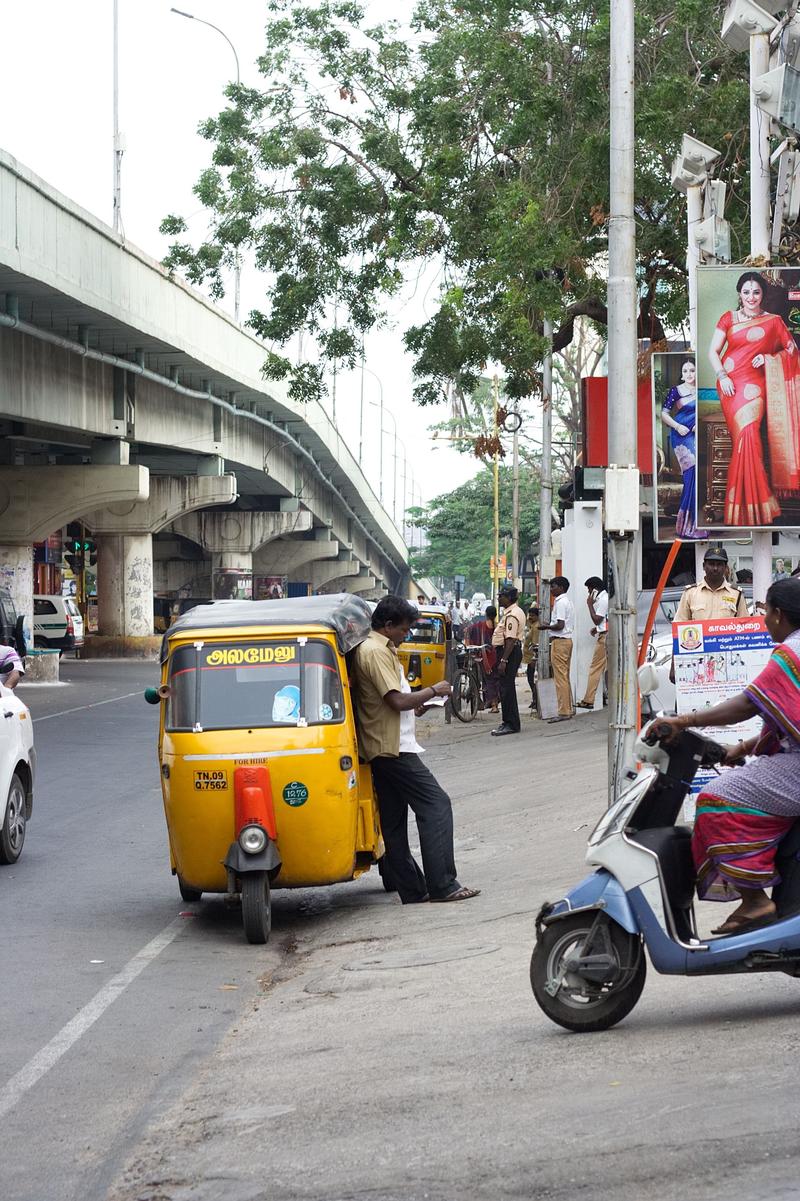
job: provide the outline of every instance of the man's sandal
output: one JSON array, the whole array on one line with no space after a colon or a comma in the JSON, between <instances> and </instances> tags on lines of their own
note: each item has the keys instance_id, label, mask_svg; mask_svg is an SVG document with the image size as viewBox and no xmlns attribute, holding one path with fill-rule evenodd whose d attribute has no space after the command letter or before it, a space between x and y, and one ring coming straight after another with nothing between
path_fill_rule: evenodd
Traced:
<instances>
[{"instance_id":1,"label":"man's sandal","mask_svg":"<svg viewBox=\"0 0 800 1201\"><path fill-rule=\"evenodd\" d=\"M474 889L463 886L458 889L444 896L431 898L431 902L448 902L464 900L480 895L480 889Z\"/></svg>"}]
</instances>

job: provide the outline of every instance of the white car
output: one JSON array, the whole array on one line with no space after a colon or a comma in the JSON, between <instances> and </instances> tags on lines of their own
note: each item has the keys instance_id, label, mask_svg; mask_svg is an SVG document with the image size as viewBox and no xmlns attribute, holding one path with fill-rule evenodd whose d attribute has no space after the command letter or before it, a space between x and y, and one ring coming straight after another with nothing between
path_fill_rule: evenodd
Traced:
<instances>
[{"instance_id":1,"label":"white car","mask_svg":"<svg viewBox=\"0 0 800 1201\"><path fill-rule=\"evenodd\" d=\"M32 810L36 759L35 755L31 715L26 705L13 691L0 685L0 813L2 817L0 828L0 864L13 864L18 860L23 847L27 826Z\"/></svg>"},{"instance_id":2,"label":"white car","mask_svg":"<svg viewBox=\"0 0 800 1201\"><path fill-rule=\"evenodd\" d=\"M74 599L57 595L34 595L34 645L41 648L65 651L84 646L84 622L80 611Z\"/></svg>"}]
</instances>

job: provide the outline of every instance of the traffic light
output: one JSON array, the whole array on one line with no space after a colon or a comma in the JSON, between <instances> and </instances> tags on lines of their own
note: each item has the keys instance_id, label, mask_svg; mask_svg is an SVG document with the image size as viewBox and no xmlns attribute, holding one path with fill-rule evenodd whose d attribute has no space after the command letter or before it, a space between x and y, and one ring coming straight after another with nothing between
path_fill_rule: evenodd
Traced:
<instances>
[{"instance_id":1,"label":"traffic light","mask_svg":"<svg viewBox=\"0 0 800 1201\"><path fill-rule=\"evenodd\" d=\"M83 569L83 561L82 557L73 553L66 553L64 557L68 565L74 576L79 576Z\"/></svg>"}]
</instances>

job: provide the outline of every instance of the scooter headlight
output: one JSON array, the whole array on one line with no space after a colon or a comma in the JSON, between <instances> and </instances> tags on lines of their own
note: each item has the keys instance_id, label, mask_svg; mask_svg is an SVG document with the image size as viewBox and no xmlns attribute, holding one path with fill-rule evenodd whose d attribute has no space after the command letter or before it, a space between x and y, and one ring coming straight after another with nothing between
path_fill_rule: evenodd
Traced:
<instances>
[{"instance_id":1,"label":"scooter headlight","mask_svg":"<svg viewBox=\"0 0 800 1201\"><path fill-rule=\"evenodd\" d=\"M242 849L247 853L252 854L256 854L260 852L265 848L267 841L267 835L264 829L259 825L254 824L243 827L240 832L238 841Z\"/></svg>"}]
</instances>

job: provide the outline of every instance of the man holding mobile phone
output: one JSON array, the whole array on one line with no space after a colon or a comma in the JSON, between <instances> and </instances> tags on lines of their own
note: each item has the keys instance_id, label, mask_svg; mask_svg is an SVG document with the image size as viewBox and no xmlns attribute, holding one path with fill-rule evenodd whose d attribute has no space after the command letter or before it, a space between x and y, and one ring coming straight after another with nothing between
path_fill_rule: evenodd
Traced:
<instances>
[{"instance_id":1,"label":"man holding mobile phone","mask_svg":"<svg viewBox=\"0 0 800 1201\"><path fill-rule=\"evenodd\" d=\"M597 640L589 670L587 685L583 699L577 702L577 707L584 709L593 709L598 685L606 669L607 660L606 643L608 624L609 597L604 581L599 577L591 577L584 582L588 592L587 604L593 625L589 632Z\"/></svg>"},{"instance_id":2,"label":"man holding mobile phone","mask_svg":"<svg viewBox=\"0 0 800 1201\"><path fill-rule=\"evenodd\" d=\"M372 616L370 636L355 649L352 676L361 756L370 765L379 808L382 832L386 847L384 880L396 888L403 904L457 901L477 896L480 890L463 887L457 879L454 855L452 805L449 797L418 756L422 749L416 741L414 716L431 700L449 695L453 688L446 679L412 693L397 656L397 648L406 640L412 623L418 619L418 609L401 597L387 596L378 603ZM411 808L417 821L423 865L421 870L411 852L408 840L408 812Z\"/></svg>"}]
</instances>

